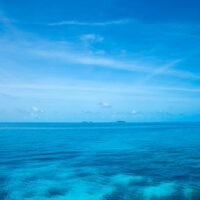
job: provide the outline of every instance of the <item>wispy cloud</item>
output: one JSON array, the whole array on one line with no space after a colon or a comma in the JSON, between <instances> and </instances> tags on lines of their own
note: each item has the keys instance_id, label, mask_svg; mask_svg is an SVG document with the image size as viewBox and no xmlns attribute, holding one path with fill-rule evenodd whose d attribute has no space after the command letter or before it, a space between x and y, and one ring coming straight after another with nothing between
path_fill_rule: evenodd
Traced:
<instances>
[{"instance_id":1,"label":"wispy cloud","mask_svg":"<svg viewBox=\"0 0 200 200\"><path fill-rule=\"evenodd\" d=\"M131 22L132 22L132 20L126 19L123 19L119 20L113 20L109 21L93 22L89 22L73 20L65 20L56 22L44 23L37 23L41 25L52 26L64 26L68 25L81 26L103 26L116 25L120 25L127 24Z\"/></svg>"},{"instance_id":2,"label":"wispy cloud","mask_svg":"<svg viewBox=\"0 0 200 200\"><path fill-rule=\"evenodd\" d=\"M181 63L182 60L178 59L173 61L172 61L158 68L153 69L150 73L139 81L138 84L143 84L151 80L155 77L167 73L165 74L176 76L174 77L190 78L195 79L199 79L200 77L200 76L195 74L188 71L178 70L174 70L173 68L176 64Z\"/></svg>"},{"instance_id":3,"label":"wispy cloud","mask_svg":"<svg viewBox=\"0 0 200 200\"><path fill-rule=\"evenodd\" d=\"M0 24L1 28L8 29L13 29L13 22L16 20L12 20L5 15L4 12L3 13L0 9Z\"/></svg>"},{"instance_id":4,"label":"wispy cloud","mask_svg":"<svg viewBox=\"0 0 200 200\"><path fill-rule=\"evenodd\" d=\"M0 47L0 51L6 53L6 55L10 55L15 54L16 57L26 56L26 58L43 59L49 62L53 61L69 64L100 67L113 69L114 70L121 70L128 71L134 73L142 73L146 75L139 82L140 85L156 76L166 76L175 77L183 79L200 80L200 75L187 70L180 69L176 69L176 65L182 61L181 59L177 59L165 61L160 61L155 59L155 62L151 60L149 61L146 59L136 58L130 59L119 59L117 55L98 54L94 52L77 49L76 45L65 42L53 42L46 40L34 39L34 42L28 41L24 38L23 40L19 39L14 42L9 39L2 38L0 41L4 46ZM85 40L102 40L101 36L91 34L87 35L84 35L82 39Z\"/></svg>"},{"instance_id":5,"label":"wispy cloud","mask_svg":"<svg viewBox=\"0 0 200 200\"><path fill-rule=\"evenodd\" d=\"M132 72L143 73L145 74L145 77L141 79L140 83L146 82L159 75L163 76L170 76L185 79L193 79L195 80L200 79L200 75L187 70L180 69L176 69L176 65L180 63L183 60L179 59L165 60L160 62L158 58L156 62L149 61L146 59L140 59L136 58L130 59L125 59L121 60L117 55L96 54L90 51L86 52L80 50L80 43L77 50L77 44L74 45L72 41L70 46L68 45L68 41L63 42L54 42L48 41L44 39L37 39L33 38L33 42L32 43L29 36L28 39L29 40L16 38L16 42L6 40L2 39L0 41L4 47L0 48L3 52L5 49L9 51L15 51L15 54L22 52L31 57L38 58L42 58L52 60L52 59L63 62L66 62L66 64L73 64L95 66L114 69L117 70L123 70ZM77 25L104 26L118 24L124 24L132 22L131 20L124 19L126 20L119 20L100 22L90 22L70 21L66 21L54 23L48 25ZM96 34L84 34L80 36L81 40L87 43L102 42L104 39L104 37ZM5 21L11 21L3 15L2 19ZM22 34L19 37L26 36L26 33ZM66 48L66 44L69 46Z\"/></svg>"},{"instance_id":6,"label":"wispy cloud","mask_svg":"<svg viewBox=\"0 0 200 200\"><path fill-rule=\"evenodd\" d=\"M110 58L107 56L99 56L94 54L84 53L79 53L75 52L75 53L64 51L46 50L42 49L40 50L36 50L35 53L39 56L61 60L74 63L74 64L89 65L104 67L108 67L108 68L124 70L132 72L147 73L148 75L149 76L145 78L145 82L146 81L157 75L162 75L176 77L186 79L200 79L200 75L191 72L186 70L178 70L173 67L175 67L177 63L181 62L182 61L178 59L170 61L167 63L160 64L156 64L148 63L147 61L143 61L138 59L132 60L125 60L127 61L116 59Z\"/></svg>"},{"instance_id":7,"label":"wispy cloud","mask_svg":"<svg viewBox=\"0 0 200 200\"><path fill-rule=\"evenodd\" d=\"M58 92L62 93L66 93L66 94L71 91L85 92L103 94L101 93L112 94L126 95L138 97L140 95L146 95L146 98L152 96L156 98L158 94L161 95L158 100L160 100L164 94L174 93L177 97L180 94L186 93L189 96L194 94L199 96L200 94L200 87L181 87L175 86L171 87L153 86L129 86L122 84L110 84L99 82L101 83L89 81L76 81L75 80L76 84L75 86L74 81L66 80L66 84L52 84L52 83L47 85L43 84L29 84L31 83L20 84L14 83L16 84L0 84L0 88L3 93L4 91L3 95L6 96L10 95L10 92L21 91L25 91L25 95L28 95L27 91L32 92L30 93L34 94L39 91L39 94L44 94L46 90L46 92L51 93L55 91ZM111 105L107 102L104 101L99 103L99 105ZM12 98L15 96L11 96ZM135 111L135 109L132 110Z\"/></svg>"}]
</instances>

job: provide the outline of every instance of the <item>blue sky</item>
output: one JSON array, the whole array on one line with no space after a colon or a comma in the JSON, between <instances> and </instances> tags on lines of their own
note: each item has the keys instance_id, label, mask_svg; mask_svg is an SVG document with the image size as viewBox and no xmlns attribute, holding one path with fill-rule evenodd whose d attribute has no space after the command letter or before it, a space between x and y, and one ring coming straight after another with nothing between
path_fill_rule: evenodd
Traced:
<instances>
[{"instance_id":1,"label":"blue sky","mask_svg":"<svg viewBox=\"0 0 200 200\"><path fill-rule=\"evenodd\" d=\"M99 1L89 0L30 0L0 0L0 121L56 121L60 122L95 121L109 121L124 120L134 122L168 121L200 121L200 15L199 11L200 2L193 0L151 0L103 0Z\"/></svg>"}]
</instances>

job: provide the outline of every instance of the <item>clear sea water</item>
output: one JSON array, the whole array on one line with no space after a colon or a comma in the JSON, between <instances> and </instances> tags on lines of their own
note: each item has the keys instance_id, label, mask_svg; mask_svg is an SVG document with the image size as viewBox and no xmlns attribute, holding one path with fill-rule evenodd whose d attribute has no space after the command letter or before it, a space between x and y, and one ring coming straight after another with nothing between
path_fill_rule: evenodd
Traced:
<instances>
[{"instance_id":1,"label":"clear sea water","mask_svg":"<svg viewBox=\"0 0 200 200\"><path fill-rule=\"evenodd\" d=\"M0 123L0 200L108 200L196 200L200 200L200 124L196 123L176 124L161 124L157 123L153 124L105 123L80 123L74 124L50 123L46 124L40 123Z\"/></svg>"}]
</instances>

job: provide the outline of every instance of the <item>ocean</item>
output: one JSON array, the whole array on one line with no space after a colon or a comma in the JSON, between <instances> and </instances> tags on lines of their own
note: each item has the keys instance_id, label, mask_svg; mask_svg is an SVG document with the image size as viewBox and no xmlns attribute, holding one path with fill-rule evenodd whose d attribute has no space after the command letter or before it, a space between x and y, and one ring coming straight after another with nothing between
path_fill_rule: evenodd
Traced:
<instances>
[{"instance_id":1,"label":"ocean","mask_svg":"<svg viewBox=\"0 0 200 200\"><path fill-rule=\"evenodd\" d=\"M200 200L200 123L0 123L0 200L107 200Z\"/></svg>"}]
</instances>

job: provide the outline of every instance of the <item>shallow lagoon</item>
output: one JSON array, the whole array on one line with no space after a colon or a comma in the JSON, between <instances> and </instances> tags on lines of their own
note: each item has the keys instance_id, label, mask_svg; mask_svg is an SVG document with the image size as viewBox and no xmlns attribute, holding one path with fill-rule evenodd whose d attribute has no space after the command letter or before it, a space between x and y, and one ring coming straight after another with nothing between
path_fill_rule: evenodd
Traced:
<instances>
[{"instance_id":1,"label":"shallow lagoon","mask_svg":"<svg viewBox=\"0 0 200 200\"><path fill-rule=\"evenodd\" d=\"M54 200L165 200L169 199L178 200L200 200L200 124L196 123L180 124L145 124L113 123L101 124L95 123L65 124L58 124L54 123L42 124L33 123L25 124L13 124L2 123L0 126L0 200L45 200L49 199Z\"/></svg>"}]
</instances>

